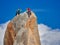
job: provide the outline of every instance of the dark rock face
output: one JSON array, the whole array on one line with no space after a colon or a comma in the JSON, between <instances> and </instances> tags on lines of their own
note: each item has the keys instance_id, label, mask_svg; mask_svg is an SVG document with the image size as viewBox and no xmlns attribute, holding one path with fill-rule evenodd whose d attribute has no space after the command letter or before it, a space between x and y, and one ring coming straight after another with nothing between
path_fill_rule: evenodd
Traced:
<instances>
[{"instance_id":1,"label":"dark rock face","mask_svg":"<svg viewBox=\"0 0 60 45\"><path fill-rule=\"evenodd\" d=\"M21 14L14 17L8 25L7 28L4 39L4 45L41 45L40 41L39 37L40 39L38 31L37 20L35 19L37 19L34 13L32 12L29 18L26 12L23 13L21 13Z\"/></svg>"}]
</instances>

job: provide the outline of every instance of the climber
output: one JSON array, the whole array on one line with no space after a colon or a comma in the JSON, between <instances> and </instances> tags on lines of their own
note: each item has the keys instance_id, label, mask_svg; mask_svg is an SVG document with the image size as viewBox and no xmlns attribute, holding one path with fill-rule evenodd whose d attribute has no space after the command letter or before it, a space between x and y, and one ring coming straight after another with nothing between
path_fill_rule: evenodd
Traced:
<instances>
[{"instance_id":1,"label":"climber","mask_svg":"<svg viewBox=\"0 0 60 45\"><path fill-rule=\"evenodd\" d=\"M31 12L30 8L27 8L27 13L29 18L31 14Z\"/></svg>"},{"instance_id":2,"label":"climber","mask_svg":"<svg viewBox=\"0 0 60 45\"><path fill-rule=\"evenodd\" d=\"M16 12L16 16L18 13L18 16L21 12L21 10L19 8Z\"/></svg>"}]
</instances>

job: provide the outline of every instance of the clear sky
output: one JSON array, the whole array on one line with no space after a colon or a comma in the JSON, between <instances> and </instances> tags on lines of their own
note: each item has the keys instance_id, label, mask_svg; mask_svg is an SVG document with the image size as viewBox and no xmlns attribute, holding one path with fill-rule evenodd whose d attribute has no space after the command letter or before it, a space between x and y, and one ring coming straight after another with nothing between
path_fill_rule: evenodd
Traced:
<instances>
[{"instance_id":1,"label":"clear sky","mask_svg":"<svg viewBox=\"0 0 60 45\"><path fill-rule=\"evenodd\" d=\"M32 9L35 13L37 17L38 23L38 24L42 23L49 26L49 27L56 28L60 28L60 0L0 0L0 24L7 22L7 21L12 19L15 15L17 9L19 8L23 9L21 10L23 11L27 10L25 9L29 7L30 9L31 7L31 11Z\"/></svg>"}]
</instances>

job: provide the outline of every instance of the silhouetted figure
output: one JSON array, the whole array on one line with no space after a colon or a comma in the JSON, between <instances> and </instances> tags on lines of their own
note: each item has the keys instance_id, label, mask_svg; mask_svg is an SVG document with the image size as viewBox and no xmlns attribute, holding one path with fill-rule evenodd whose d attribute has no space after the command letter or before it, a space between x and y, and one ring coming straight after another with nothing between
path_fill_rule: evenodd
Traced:
<instances>
[{"instance_id":1,"label":"silhouetted figure","mask_svg":"<svg viewBox=\"0 0 60 45\"><path fill-rule=\"evenodd\" d=\"M19 8L16 12L16 16L18 13L18 16L21 12L21 10Z\"/></svg>"},{"instance_id":2,"label":"silhouetted figure","mask_svg":"<svg viewBox=\"0 0 60 45\"><path fill-rule=\"evenodd\" d=\"M29 18L31 14L31 12L30 8L27 8L27 13Z\"/></svg>"}]
</instances>

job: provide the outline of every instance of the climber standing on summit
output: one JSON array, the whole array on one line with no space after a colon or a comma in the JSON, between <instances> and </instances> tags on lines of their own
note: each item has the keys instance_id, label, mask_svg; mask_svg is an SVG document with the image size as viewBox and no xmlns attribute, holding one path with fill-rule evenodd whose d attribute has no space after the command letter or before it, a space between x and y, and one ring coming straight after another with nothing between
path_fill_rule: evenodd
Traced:
<instances>
[{"instance_id":1,"label":"climber standing on summit","mask_svg":"<svg viewBox=\"0 0 60 45\"><path fill-rule=\"evenodd\" d=\"M18 9L16 12L16 16L18 13L18 16L21 12L21 9Z\"/></svg>"},{"instance_id":2,"label":"climber standing on summit","mask_svg":"<svg viewBox=\"0 0 60 45\"><path fill-rule=\"evenodd\" d=\"M31 14L31 12L30 8L27 8L27 13L29 18Z\"/></svg>"}]
</instances>

